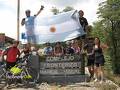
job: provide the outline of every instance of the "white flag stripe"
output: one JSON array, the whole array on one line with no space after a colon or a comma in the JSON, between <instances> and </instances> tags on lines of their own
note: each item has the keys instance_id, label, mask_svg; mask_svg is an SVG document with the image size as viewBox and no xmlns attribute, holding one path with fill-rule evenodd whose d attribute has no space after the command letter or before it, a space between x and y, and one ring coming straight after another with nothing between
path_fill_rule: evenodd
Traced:
<instances>
[{"instance_id":1,"label":"white flag stripe","mask_svg":"<svg viewBox=\"0 0 120 90\"><path fill-rule=\"evenodd\" d=\"M66 32L71 31L77 29L79 29L80 28L77 22L73 20L69 20L69 21L59 24L47 26L36 26L35 30L35 34L40 34L38 33L47 34L53 34ZM50 31L50 29L51 27L55 27L56 29L56 31L54 33ZM68 25L69 25L69 26L68 27Z\"/></svg>"}]
</instances>

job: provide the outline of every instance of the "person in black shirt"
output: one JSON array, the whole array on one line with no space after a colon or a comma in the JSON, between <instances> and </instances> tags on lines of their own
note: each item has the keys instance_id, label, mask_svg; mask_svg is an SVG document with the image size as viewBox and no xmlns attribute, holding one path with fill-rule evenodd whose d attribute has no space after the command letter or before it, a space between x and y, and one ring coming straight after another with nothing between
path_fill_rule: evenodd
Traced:
<instances>
[{"instance_id":1,"label":"person in black shirt","mask_svg":"<svg viewBox=\"0 0 120 90\"><path fill-rule=\"evenodd\" d=\"M98 81L100 78L101 83L103 81L104 77L103 73L104 75L104 69L103 68L105 61L103 53L102 47L100 43L100 39L97 37L96 37L94 42L95 42L94 48L95 60L95 71L96 77L95 81Z\"/></svg>"},{"instance_id":2,"label":"person in black shirt","mask_svg":"<svg viewBox=\"0 0 120 90\"><path fill-rule=\"evenodd\" d=\"M79 21L84 31L86 32L86 27L88 26L88 22L86 18L82 16L84 16L84 13L81 9L79 12Z\"/></svg>"},{"instance_id":3,"label":"person in black shirt","mask_svg":"<svg viewBox=\"0 0 120 90\"><path fill-rule=\"evenodd\" d=\"M87 42L84 47L84 48L87 52L87 64L90 75L90 78L93 78L94 74L94 63L95 59L94 52L94 38L88 38Z\"/></svg>"},{"instance_id":4,"label":"person in black shirt","mask_svg":"<svg viewBox=\"0 0 120 90\"><path fill-rule=\"evenodd\" d=\"M82 45L81 52L85 51L84 50L83 51L84 47L85 44L87 31L88 23L87 19L84 17L82 16L84 16L84 12L81 10L77 13L79 13L79 22L81 25L83 29L86 34L83 35L83 36L76 38L82 42Z\"/></svg>"}]
</instances>

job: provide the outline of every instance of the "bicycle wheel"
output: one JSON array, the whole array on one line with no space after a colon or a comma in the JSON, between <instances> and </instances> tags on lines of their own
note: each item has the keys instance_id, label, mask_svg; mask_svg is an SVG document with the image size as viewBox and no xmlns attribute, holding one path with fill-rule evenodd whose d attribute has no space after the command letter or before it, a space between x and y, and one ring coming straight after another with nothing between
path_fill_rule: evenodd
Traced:
<instances>
[{"instance_id":1,"label":"bicycle wheel","mask_svg":"<svg viewBox=\"0 0 120 90\"><path fill-rule=\"evenodd\" d=\"M32 77L26 70L25 70L21 72L21 81L24 86L30 86L30 84Z\"/></svg>"},{"instance_id":2,"label":"bicycle wheel","mask_svg":"<svg viewBox=\"0 0 120 90\"><path fill-rule=\"evenodd\" d=\"M6 78L6 72L5 68L1 67L0 68L0 84L3 80L4 82Z\"/></svg>"},{"instance_id":3,"label":"bicycle wheel","mask_svg":"<svg viewBox=\"0 0 120 90\"><path fill-rule=\"evenodd\" d=\"M32 77L32 81L36 83L40 82L39 81L39 74L38 70L33 68L29 68L29 72Z\"/></svg>"}]
</instances>

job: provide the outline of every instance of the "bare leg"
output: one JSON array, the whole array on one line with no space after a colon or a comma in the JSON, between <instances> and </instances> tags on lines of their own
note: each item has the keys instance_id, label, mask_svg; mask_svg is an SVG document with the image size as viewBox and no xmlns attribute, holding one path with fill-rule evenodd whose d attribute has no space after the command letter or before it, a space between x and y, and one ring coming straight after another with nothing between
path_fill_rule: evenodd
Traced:
<instances>
[{"instance_id":1,"label":"bare leg","mask_svg":"<svg viewBox=\"0 0 120 90\"><path fill-rule=\"evenodd\" d=\"M100 72L100 76L102 82L104 78L104 70L102 69L105 69L101 66L100 65L100 71L99 69Z\"/></svg>"},{"instance_id":2,"label":"bare leg","mask_svg":"<svg viewBox=\"0 0 120 90\"><path fill-rule=\"evenodd\" d=\"M93 78L94 74L94 66L88 66L88 69L90 74L90 78Z\"/></svg>"},{"instance_id":3,"label":"bare leg","mask_svg":"<svg viewBox=\"0 0 120 90\"><path fill-rule=\"evenodd\" d=\"M98 71L99 67L97 67L95 66L94 72L95 70L94 74L95 72L95 82L98 81L99 73L98 74L99 70Z\"/></svg>"}]
</instances>

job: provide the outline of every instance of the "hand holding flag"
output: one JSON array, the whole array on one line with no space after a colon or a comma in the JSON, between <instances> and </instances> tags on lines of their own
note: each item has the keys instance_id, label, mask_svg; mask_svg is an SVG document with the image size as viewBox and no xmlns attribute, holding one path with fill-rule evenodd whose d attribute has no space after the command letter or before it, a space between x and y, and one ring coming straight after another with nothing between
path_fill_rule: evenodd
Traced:
<instances>
[{"instance_id":1,"label":"hand holding flag","mask_svg":"<svg viewBox=\"0 0 120 90\"><path fill-rule=\"evenodd\" d=\"M44 6L42 4L40 10L43 10L44 8Z\"/></svg>"}]
</instances>

